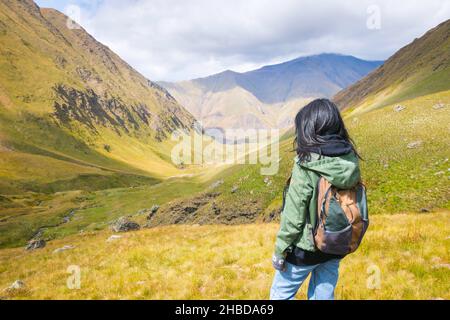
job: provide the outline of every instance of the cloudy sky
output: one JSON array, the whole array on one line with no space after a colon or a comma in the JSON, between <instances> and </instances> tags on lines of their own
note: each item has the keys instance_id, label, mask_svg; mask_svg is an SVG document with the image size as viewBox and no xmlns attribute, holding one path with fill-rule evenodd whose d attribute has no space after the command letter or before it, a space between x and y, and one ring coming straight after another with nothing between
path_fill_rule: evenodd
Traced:
<instances>
[{"instance_id":1,"label":"cloudy sky","mask_svg":"<svg viewBox=\"0 0 450 320\"><path fill-rule=\"evenodd\" d=\"M363 59L380 60L386 59L397 50L439 23L450 18L450 0L411 0L407 1L369 0L316 1L312 0L91 0L35 0L42 7L53 7L71 16L100 41L108 46L149 79L174 81L200 77L227 70L244 71L306 55L328 52L333 52L353 55Z\"/></svg>"}]
</instances>

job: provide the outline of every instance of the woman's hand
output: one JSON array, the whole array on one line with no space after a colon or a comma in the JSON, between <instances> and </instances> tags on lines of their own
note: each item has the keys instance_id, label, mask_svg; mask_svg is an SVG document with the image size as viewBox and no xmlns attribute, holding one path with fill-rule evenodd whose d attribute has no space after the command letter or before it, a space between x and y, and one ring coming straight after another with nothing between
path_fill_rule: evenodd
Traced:
<instances>
[{"instance_id":1,"label":"woman's hand","mask_svg":"<svg viewBox=\"0 0 450 320\"><path fill-rule=\"evenodd\" d=\"M272 264L275 269L282 272L285 271L286 268L285 263L285 257L283 256L279 256L275 254L274 254L272 258Z\"/></svg>"}]
</instances>

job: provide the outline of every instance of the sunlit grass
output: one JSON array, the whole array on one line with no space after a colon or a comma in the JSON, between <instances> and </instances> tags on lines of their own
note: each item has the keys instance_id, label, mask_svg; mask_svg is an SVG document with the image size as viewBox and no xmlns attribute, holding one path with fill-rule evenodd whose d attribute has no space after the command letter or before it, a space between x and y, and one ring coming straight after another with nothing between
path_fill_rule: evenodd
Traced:
<instances>
[{"instance_id":1,"label":"sunlit grass","mask_svg":"<svg viewBox=\"0 0 450 320\"><path fill-rule=\"evenodd\" d=\"M26 252L21 249L7 249L0 251L0 288L6 287L19 278L25 282L27 290L21 291L16 295L3 293L5 298L32 299L267 299L273 275L270 259L278 225L273 223L230 226L170 226L122 234L123 237L112 242L105 242L111 233L104 231L73 236L50 242L46 248L32 252ZM422 214L378 215L372 217L371 226L360 249L343 260L336 294L338 299L421 299L450 298L449 250L450 246L450 211L441 211L436 213ZM81 286L79 290L67 288L66 281L70 275L66 269L71 265L78 265L81 269ZM379 268L381 282L373 289L366 287L374 276L372 268ZM58 253L51 253L64 245L75 245L74 249ZM306 286L297 294L300 299L305 298Z\"/></svg>"}]
</instances>

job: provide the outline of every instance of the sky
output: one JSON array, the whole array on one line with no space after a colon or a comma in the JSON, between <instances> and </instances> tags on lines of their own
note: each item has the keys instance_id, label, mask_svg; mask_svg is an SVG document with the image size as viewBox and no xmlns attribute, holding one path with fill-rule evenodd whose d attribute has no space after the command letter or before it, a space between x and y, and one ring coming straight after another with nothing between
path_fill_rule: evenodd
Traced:
<instances>
[{"instance_id":1,"label":"sky","mask_svg":"<svg viewBox=\"0 0 450 320\"><path fill-rule=\"evenodd\" d=\"M441 22L450 18L450 0L411 0L407 1L371 0L207 0L35 0L39 6L55 8L69 15L98 40L108 46L132 66L151 80L180 81L206 76L226 70L241 72L255 69L265 65L282 62L302 56L327 52L346 54L369 60L385 60L399 49Z\"/></svg>"}]
</instances>

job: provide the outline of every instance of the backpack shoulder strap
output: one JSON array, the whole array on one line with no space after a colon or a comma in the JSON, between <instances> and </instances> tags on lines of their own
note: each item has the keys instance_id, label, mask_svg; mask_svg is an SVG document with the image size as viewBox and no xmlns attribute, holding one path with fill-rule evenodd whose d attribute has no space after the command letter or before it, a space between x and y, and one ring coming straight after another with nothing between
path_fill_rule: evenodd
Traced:
<instances>
[{"instance_id":1,"label":"backpack shoulder strap","mask_svg":"<svg viewBox=\"0 0 450 320\"><path fill-rule=\"evenodd\" d=\"M317 213L318 223L322 222L325 217L326 219L326 212L328 211L329 201L331 193L331 190L332 186L330 182L323 177L320 177L317 184Z\"/></svg>"}]
</instances>

